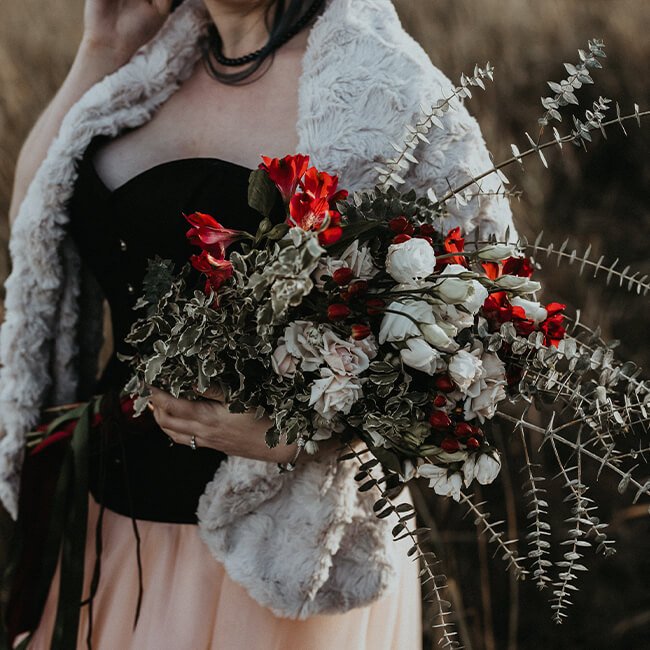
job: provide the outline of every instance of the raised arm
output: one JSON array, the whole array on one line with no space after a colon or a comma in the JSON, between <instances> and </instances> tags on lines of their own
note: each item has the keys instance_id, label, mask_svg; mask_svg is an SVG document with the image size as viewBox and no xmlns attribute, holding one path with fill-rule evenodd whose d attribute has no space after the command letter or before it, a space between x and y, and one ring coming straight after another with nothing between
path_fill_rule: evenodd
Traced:
<instances>
[{"instance_id":1,"label":"raised arm","mask_svg":"<svg viewBox=\"0 0 650 650\"><path fill-rule=\"evenodd\" d=\"M70 70L62 86L39 118L29 134L20 152L16 167L12 199L9 214L10 224L14 221L29 185L56 135L63 119L70 107L93 85L128 61L138 48L152 38L162 25L170 10L171 0L127 0L123 3L112 0L86 0L84 12L84 31L80 45Z\"/></svg>"}]
</instances>

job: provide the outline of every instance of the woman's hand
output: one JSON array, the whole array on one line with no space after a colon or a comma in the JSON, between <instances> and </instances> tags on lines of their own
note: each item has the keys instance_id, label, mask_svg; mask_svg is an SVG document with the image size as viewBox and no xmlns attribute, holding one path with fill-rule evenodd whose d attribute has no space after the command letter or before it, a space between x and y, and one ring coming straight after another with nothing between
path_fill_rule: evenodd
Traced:
<instances>
[{"instance_id":1,"label":"woman's hand","mask_svg":"<svg viewBox=\"0 0 650 650\"><path fill-rule=\"evenodd\" d=\"M163 431L177 444L190 445L193 435L197 447L207 447L221 451L231 456L237 456L279 463L289 463L296 455L296 445L281 444L271 450L265 443L265 433L273 425L269 417L258 419L251 413L231 413L222 399L222 394L215 390L204 395L207 399L199 401L177 399L168 393L152 387L151 406L154 417Z\"/></svg>"},{"instance_id":2,"label":"woman's hand","mask_svg":"<svg viewBox=\"0 0 650 650\"><path fill-rule=\"evenodd\" d=\"M98 51L115 60L117 67L126 62L136 50L150 40L161 27L170 12L172 0L86 0L84 11L84 33L80 50L94 53Z\"/></svg>"}]
</instances>

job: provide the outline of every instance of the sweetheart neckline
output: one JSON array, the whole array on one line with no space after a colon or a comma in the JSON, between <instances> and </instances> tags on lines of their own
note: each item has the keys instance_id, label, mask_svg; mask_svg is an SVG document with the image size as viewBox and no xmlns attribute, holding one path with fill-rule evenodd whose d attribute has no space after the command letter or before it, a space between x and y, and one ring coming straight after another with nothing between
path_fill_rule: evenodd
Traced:
<instances>
[{"instance_id":1,"label":"sweetheart neckline","mask_svg":"<svg viewBox=\"0 0 650 650\"><path fill-rule=\"evenodd\" d=\"M172 167L181 163L197 162L202 163L206 163L245 172L249 175L253 170L237 163L214 157L188 157L184 158L174 159L159 163L140 172L125 181L114 189L109 188L99 174L91 157L88 161L88 165L95 177L107 193L112 196L118 194L130 186L135 182L169 167Z\"/></svg>"}]
</instances>

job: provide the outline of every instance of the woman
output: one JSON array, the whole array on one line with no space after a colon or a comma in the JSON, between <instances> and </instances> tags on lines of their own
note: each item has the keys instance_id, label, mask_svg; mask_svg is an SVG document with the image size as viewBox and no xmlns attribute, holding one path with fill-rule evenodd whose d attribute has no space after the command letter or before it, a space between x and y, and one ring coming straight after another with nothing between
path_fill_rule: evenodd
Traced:
<instances>
[{"instance_id":1,"label":"woman","mask_svg":"<svg viewBox=\"0 0 650 650\"><path fill-rule=\"evenodd\" d=\"M340 175L342 185L352 191L373 186L373 164L386 158L420 108L450 94L450 84L403 31L389 0L270 1L248 0L188 0L166 20L170 4L164 0L87 0L83 42L67 80L28 138L19 159L12 210L12 275L7 283L6 320L1 333L0 418L0 498L15 516L24 432L36 424L42 406L120 389L128 371L113 356L97 387L94 381L99 335L99 302L103 293L110 302L116 351L133 318L130 308L139 290L147 257L159 254L181 263L190 255L183 238L181 211L211 211L229 226L253 229L256 217L246 208L246 179L262 154L308 153L317 166ZM83 598L77 645L92 641L98 648L356 648L419 648L417 569L390 540L387 525L372 517L372 497L357 494L352 470L325 449L317 459L301 459L297 472L278 475L276 464L293 459L293 448L266 449L262 435L269 421L230 412L217 400L187 403L156 390L151 403L156 425L142 432L115 412L91 451L89 508ZM476 123L457 105L418 156L423 162L408 173L407 184L421 191L457 185L490 166ZM451 207L448 226L503 235L512 222L496 178L485 181L474 199ZM56 616L59 576L56 572L30 647L48 648ZM136 549L130 517L136 522L140 543Z\"/></svg>"}]
</instances>

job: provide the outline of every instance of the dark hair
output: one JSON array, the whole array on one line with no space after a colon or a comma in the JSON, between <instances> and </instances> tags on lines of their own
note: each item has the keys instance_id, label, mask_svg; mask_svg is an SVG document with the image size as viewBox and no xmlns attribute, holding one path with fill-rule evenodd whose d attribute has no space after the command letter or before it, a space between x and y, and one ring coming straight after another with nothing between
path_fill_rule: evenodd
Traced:
<instances>
[{"instance_id":1,"label":"dark hair","mask_svg":"<svg viewBox=\"0 0 650 650\"><path fill-rule=\"evenodd\" d=\"M275 7L271 1L267 12L267 24L269 32L269 37L267 43L257 51L237 59L227 59L222 52L223 42L216 25L211 24L202 45L203 51L203 61L207 71L212 77L221 82L231 84L241 84L251 81L253 76L258 72L262 73L268 68L262 69L263 64L270 64L276 51L303 29L315 18L325 4L325 0L312 0L308 2L304 0L276 0ZM238 72L226 73L216 67L215 62L228 66L238 67L247 66Z\"/></svg>"}]
</instances>

